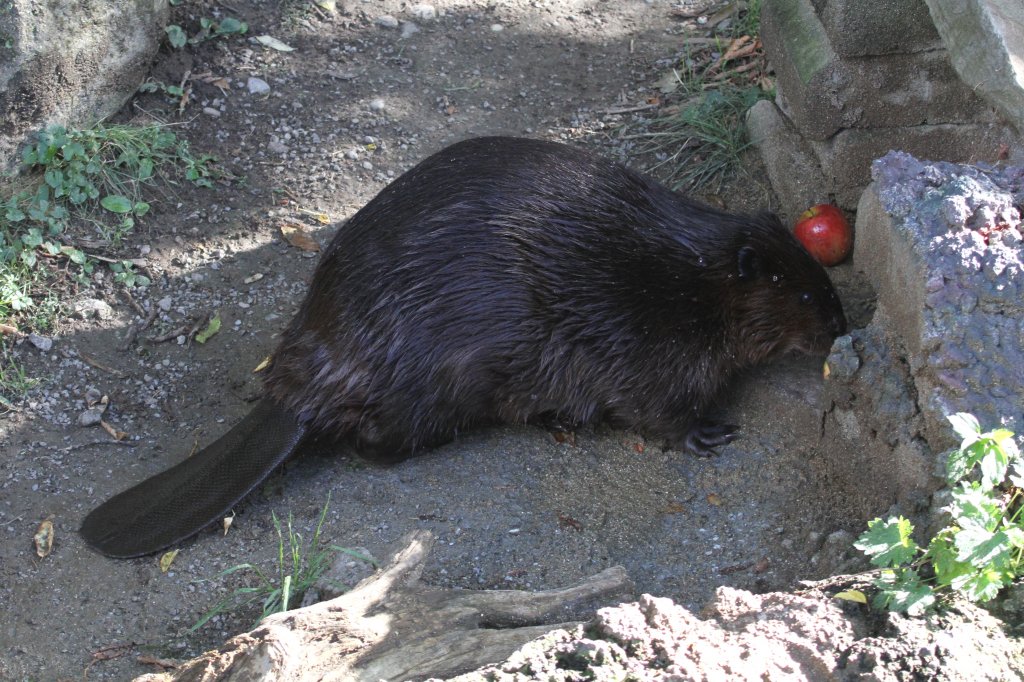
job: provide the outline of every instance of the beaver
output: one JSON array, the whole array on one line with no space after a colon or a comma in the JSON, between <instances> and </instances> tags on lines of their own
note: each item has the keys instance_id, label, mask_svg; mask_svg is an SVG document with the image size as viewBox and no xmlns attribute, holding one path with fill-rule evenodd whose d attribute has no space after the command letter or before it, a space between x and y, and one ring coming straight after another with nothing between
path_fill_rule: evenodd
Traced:
<instances>
[{"instance_id":1,"label":"beaver","mask_svg":"<svg viewBox=\"0 0 1024 682\"><path fill-rule=\"evenodd\" d=\"M80 533L91 546L114 558L148 554L189 537L224 514L309 439L328 440L372 460L393 461L419 454L477 426L552 418L577 425L605 421L664 441L668 447L705 455L736 438L736 426L715 422L707 413L736 371L789 352L824 353L847 326L842 306L826 272L772 214L734 215L689 200L642 174L572 146L531 139L489 137L466 140L435 153L392 182L342 226L323 253L302 306L283 333L265 377L265 394L249 415L208 448L105 502L85 518Z\"/></svg>"}]
</instances>

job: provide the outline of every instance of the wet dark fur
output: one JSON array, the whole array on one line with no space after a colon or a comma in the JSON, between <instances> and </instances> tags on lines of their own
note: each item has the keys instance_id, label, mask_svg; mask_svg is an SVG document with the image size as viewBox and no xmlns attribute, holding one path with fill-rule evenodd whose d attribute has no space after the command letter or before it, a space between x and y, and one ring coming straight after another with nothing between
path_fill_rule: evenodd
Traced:
<instances>
[{"instance_id":1,"label":"wet dark fur","mask_svg":"<svg viewBox=\"0 0 1024 682\"><path fill-rule=\"evenodd\" d=\"M430 157L387 187L342 227L323 255L302 308L284 334L266 381L267 392L316 433L352 446L363 456L391 461L442 443L476 424L519 423L547 414L580 424L602 419L700 453L731 439L731 428L715 428L704 415L735 371L790 351L823 352L846 327L841 305L825 272L773 216L733 216L693 202L624 167L566 145L513 138L481 138L458 143Z\"/></svg>"}]
</instances>

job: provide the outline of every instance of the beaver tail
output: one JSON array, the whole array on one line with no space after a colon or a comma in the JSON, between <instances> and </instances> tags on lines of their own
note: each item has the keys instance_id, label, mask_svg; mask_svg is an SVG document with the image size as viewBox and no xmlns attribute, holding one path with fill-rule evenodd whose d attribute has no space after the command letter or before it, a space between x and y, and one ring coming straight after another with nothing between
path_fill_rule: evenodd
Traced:
<instances>
[{"instance_id":1,"label":"beaver tail","mask_svg":"<svg viewBox=\"0 0 1024 682\"><path fill-rule=\"evenodd\" d=\"M295 453L307 431L293 413L265 397L234 427L208 447L170 468L113 497L95 509L85 518L79 532L89 545L105 555L118 558L127 558L150 554L193 535L225 514L238 502L270 475L275 468Z\"/></svg>"}]
</instances>

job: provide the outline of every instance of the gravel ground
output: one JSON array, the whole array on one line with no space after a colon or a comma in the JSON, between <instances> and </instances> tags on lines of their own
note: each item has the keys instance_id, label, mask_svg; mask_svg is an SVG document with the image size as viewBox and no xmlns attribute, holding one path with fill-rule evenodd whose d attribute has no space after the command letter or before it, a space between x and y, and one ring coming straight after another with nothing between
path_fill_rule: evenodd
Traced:
<instances>
[{"instance_id":1,"label":"gravel ground","mask_svg":"<svg viewBox=\"0 0 1024 682\"><path fill-rule=\"evenodd\" d=\"M325 540L379 554L412 529L428 528L439 537L423 580L447 587L536 589L566 585L611 565L624 565L639 590L697 609L723 585L763 592L854 565L843 552L863 520L846 516L843 499L819 473L821 358L793 358L745 376L727 402L726 416L743 425L743 436L712 459L698 459L648 444L639 435L597 428L564 443L536 427L478 431L418 459L385 468L322 452L303 457L240 505L230 533L210 531L183 545L170 571L162 573L154 558L114 562L88 550L74 532L86 512L114 493L178 461L197 444L207 444L247 411L260 390L255 369L304 295L316 256L282 240L280 227L301 225L320 243L392 178L450 142L476 135L500 133L569 141L644 168L619 126L654 114L655 82L685 53L687 37L709 35L700 15L681 18L678 3L568 0L438 1L432 5L348 0L333 14L308 3L186 0L172 9L172 21L194 30L200 17L238 16L249 23L248 37L220 38L181 50L162 49L151 70L154 80L177 85L190 72L193 96L183 112L159 94L141 95L125 109L125 121L174 120L195 151L214 153L238 179L207 190L180 185L158 202L125 248L128 256L144 258L154 283L127 298L108 278L80 291L68 308L79 311L47 338L18 342L14 356L39 383L20 411L0 418L0 679L122 679L154 669L138 657L187 658L250 626L258 613L251 609L229 612L193 634L187 628L224 595L246 581L239 573L222 579L217 572L247 561L270 571L277 547L271 516L288 517L307 539L330 493ZM772 201L753 159L747 173L709 199L736 210L767 206ZM174 333L166 343L149 342L217 311L223 321L222 331L202 346ZM118 445L98 426L81 426L88 399L107 395L105 421L129 436ZM31 535L49 517L57 537L52 555L36 559ZM251 39L266 33L296 49L290 53L266 48ZM129 328L156 310L152 325L124 348Z\"/></svg>"}]
</instances>

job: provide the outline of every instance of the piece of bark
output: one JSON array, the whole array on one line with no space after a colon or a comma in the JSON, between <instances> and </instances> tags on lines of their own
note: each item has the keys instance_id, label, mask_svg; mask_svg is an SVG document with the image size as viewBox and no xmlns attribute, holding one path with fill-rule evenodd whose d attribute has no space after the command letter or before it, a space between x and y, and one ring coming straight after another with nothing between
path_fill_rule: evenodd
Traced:
<instances>
[{"instance_id":1,"label":"piece of bark","mask_svg":"<svg viewBox=\"0 0 1024 682\"><path fill-rule=\"evenodd\" d=\"M632 597L633 586L623 567L612 567L569 588L536 592L505 590L484 591L439 589L419 583L423 565L433 543L433 535L422 530L407 537L405 548L398 552L385 567L338 598L268 617L254 630L234 637L217 650L208 651L171 672L140 676L135 682L208 682L338 680L404 680L452 676L503 660L523 644L554 629L574 626L596 608Z\"/></svg>"}]
</instances>

